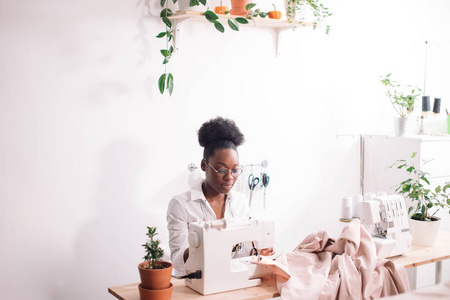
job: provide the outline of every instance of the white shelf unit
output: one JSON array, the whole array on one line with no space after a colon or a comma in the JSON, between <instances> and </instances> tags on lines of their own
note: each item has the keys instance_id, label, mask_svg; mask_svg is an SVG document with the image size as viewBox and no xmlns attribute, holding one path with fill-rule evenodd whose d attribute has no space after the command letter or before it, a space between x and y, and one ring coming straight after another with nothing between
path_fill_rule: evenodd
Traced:
<instances>
[{"instance_id":1,"label":"white shelf unit","mask_svg":"<svg viewBox=\"0 0 450 300\"><path fill-rule=\"evenodd\" d=\"M398 137L384 136L363 136L363 164L362 169L363 185L362 189L363 193L371 192L375 193L380 192L394 193L396 187L401 182L408 178L408 174L404 169L400 170L396 168L388 168L399 159L404 159L413 164L417 168L430 174L429 176L430 184L433 189L438 185L443 185L450 182L450 136L444 136L439 137L429 136ZM450 231L450 216L442 210L436 214L441 218L441 223L440 230ZM411 156L414 151L418 154L411 160ZM406 200L407 207L410 207L410 201Z\"/></svg>"},{"instance_id":2,"label":"white shelf unit","mask_svg":"<svg viewBox=\"0 0 450 300\"><path fill-rule=\"evenodd\" d=\"M427 136L398 137L384 136L372 136L368 135L363 137L363 192L377 192L384 191L388 193L394 193L396 185L408 177L405 171L389 167L400 159L404 159L414 164L415 167L430 174L430 180L432 186L443 184L450 181L450 137L446 136L439 137ZM413 152L418 152L413 160L411 157ZM424 164L427 160L428 163Z\"/></svg>"}]
</instances>

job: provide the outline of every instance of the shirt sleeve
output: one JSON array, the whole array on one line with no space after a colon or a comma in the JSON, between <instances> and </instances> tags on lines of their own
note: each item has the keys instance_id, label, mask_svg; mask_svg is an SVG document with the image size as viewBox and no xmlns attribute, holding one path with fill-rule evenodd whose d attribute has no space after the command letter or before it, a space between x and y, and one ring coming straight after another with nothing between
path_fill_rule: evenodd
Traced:
<instances>
[{"instance_id":1,"label":"shirt sleeve","mask_svg":"<svg viewBox=\"0 0 450 300\"><path fill-rule=\"evenodd\" d=\"M184 270L184 261L183 256L185 249L189 247L188 242L188 228L187 215L186 210L182 202L178 198L173 198L169 203L167 214L166 218L167 218L169 237L169 244L171 255L171 259L175 269Z\"/></svg>"}]
</instances>

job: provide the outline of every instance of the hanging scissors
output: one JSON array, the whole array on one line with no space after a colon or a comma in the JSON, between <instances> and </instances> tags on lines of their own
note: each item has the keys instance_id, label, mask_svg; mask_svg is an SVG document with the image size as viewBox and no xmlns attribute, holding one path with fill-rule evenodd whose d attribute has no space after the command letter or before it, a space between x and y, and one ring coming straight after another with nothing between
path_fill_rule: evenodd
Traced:
<instances>
[{"instance_id":1,"label":"hanging scissors","mask_svg":"<svg viewBox=\"0 0 450 300\"><path fill-rule=\"evenodd\" d=\"M253 173L249 175L248 181L250 192L249 202L249 206L251 207L252 197L253 192L256 187L259 183L259 178L254 176Z\"/></svg>"},{"instance_id":2,"label":"hanging scissors","mask_svg":"<svg viewBox=\"0 0 450 300\"><path fill-rule=\"evenodd\" d=\"M269 177L267 173L262 173L261 176L261 186L264 187L263 204L263 209L265 209L266 203L266 189L268 185L270 180L270 175Z\"/></svg>"}]
</instances>

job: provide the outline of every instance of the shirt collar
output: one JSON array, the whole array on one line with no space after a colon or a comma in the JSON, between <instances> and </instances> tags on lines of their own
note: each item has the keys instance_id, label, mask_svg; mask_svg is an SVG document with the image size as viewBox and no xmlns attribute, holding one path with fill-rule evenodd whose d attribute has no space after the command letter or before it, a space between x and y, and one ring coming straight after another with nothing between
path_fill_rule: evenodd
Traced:
<instances>
[{"instance_id":1,"label":"shirt collar","mask_svg":"<svg viewBox=\"0 0 450 300\"><path fill-rule=\"evenodd\" d=\"M204 195L202 189L202 185L204 181L205 180L199 180L196 184L192 186L191 191L191 201L195 200L199 200L206 201L206 197Z\"/></svg>"},{"instance_id":2,"label":"shirt collar","mask_svg":"<svg viewBox=\"0 0 450 300\"><path fill-rule=\"evenodd\" d=\"M202 189L202 185L204 181L205 180L202 180L192 186L191 191L191 197L190 201L199 200L203 201L207 201L206 197L205 197ZM233 201L234 197L234 195L233 191L229 191L231 192L227 193L227 200Z\"/></svg>"}]
</instances>

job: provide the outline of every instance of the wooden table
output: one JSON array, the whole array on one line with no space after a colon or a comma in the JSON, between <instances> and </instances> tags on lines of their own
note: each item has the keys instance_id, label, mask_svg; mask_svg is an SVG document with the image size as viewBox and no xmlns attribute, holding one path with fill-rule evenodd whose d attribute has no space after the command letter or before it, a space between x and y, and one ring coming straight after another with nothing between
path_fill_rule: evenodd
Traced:
<instances>
[{"instance_id":1,"label":"wooden table","mask_svg":"<svg viewBox=\"0 0 450 300\"><path fill-rule=\"evenodd\" d=\"M404 265L406 269L412 268L423 265L431 263L436 263L435 274L435 284L441 282L442 276L442 261L450 258L450 232L444 232L440 231L438 237L438 241L436 245L432 247L428 247L420 246L413 244L411 246L411 251L406 253L401 256L390 258L393 262ZM412 283L413 281L415 287L416 278L413 278ZM413 276L416 277L416 273L415 271Z\"/></svg>"},{"instance_id":2,"label":"wooden table","mask_svg":"<svg viewBox=\"0 0 450 300\"><path fill-rule=\"evenodd\" d=\"M227 300L248 299L257 300L268 299L279 296L273 276L262 277L262 284L259 286L247 288L215 294L204 296L196 292L185 286L184 279L178 279L172 278L171 281L173 285L172 300L194 299L211 300ZM138 283L108 288L108 291L117 298L123 300L140 300L138 287Z\"/></svg>"},{"instance_id":3,"label":"wooden table","mask_svg":"<svg viewBox=\"0 0 450 300\"><path fill-rule=\"evenodd\" d=\"M196 292L185 286L184 280L176 279L172 278L171 282L174 284L172 300L194 299L211 300L221 300L250 299L257 300L268 299L279 296L273 276L263 277L261 286L247 288L226 292L204 296ZM439 232L438 241L437 245L433 247L424 247L413 244L411 251L399 256L391 258L393 262L403 265L407 269L431 263L436 263L436 283L441 282L442 265L442 261L450 258L450 232ZM108 291L117 298L123 300L140 300L138 288L138 283L125 285L108 288Z\"/></svg>"}]
</instances>

